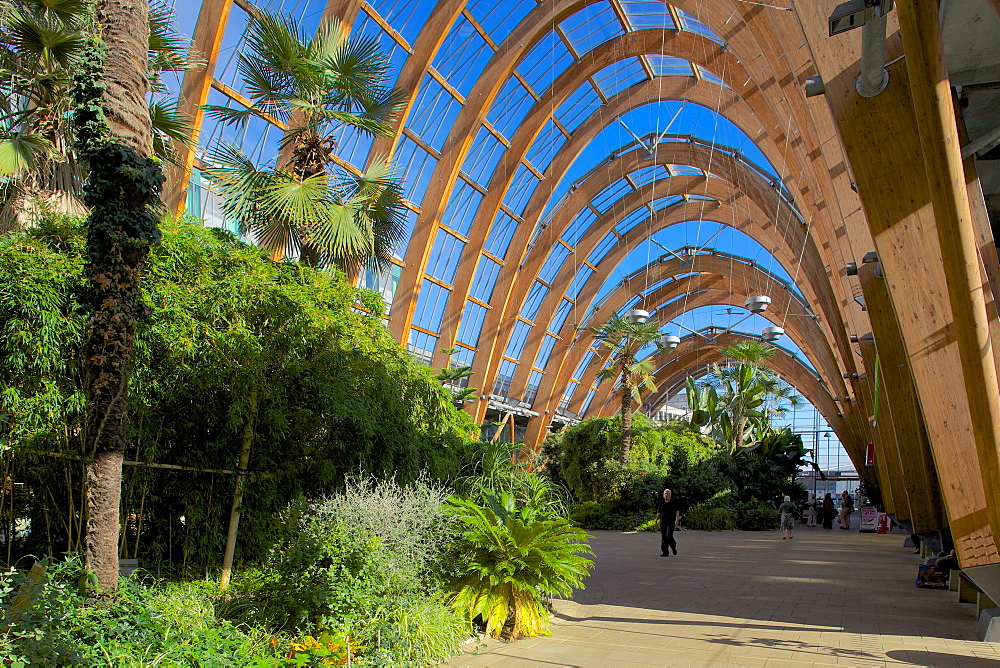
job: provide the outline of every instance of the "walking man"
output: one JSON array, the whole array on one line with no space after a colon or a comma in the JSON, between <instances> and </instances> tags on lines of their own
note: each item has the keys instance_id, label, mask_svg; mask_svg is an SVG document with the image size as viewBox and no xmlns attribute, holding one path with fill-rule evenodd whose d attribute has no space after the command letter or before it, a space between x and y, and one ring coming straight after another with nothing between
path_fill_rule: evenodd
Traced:
<instances>
[{"instance_id":1,"label":"walking man","mask_svg":"<svg viewBox=\"0 0 1000 668\"><path fill-rule=\"evenodd\" d=\"M670 489L665 489L658 501L657 518L660 522L661 542L661 557L670 557L670 550L673 549L673 555L677 554L676 542L673 536L674 530L679 524L680 514L680 508L678 500L674 497Z\"/></svg>"}]
</instances>

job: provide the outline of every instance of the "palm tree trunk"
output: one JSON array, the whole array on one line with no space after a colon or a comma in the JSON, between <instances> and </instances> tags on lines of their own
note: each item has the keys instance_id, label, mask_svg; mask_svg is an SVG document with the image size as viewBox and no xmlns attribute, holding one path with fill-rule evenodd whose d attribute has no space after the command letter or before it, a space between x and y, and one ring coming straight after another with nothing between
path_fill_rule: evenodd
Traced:
<instances>
[{"instance_id":1,"label":"palm tree trunk","mask_svg":"<svg viewBox=\"0 0 1000 668\"><path fill-rule=\"evenodd\" d=\"M87 566L96 574L101 591L117 587L122 463L127 437L128 376L132 360L135 324L149 314L142 300L140 282L149 246L158 240L157 220L149 211L163 180L158 166L147 159L151 151L150 121L145 96L149 86L146 77L149 37L147 0L99 0L96 7L98 31L105 45L103 58L90 62L88 72L104 86L79 84L77 121L80 152L91 168L85 202L92 208L88 226L86 274L90 285L84 300L91 313L84 353L84 366L88 402L83 439L92 458L87 465L87 528L85 547Z\"/></svg>"},{"instance_id":2,"label":"palm tree trunk","mask_svg":"<svg viewBox=\"0 0 1000 668\"><path fill-rule=\"evenodd\" d=\"M621 362L622 368L621 383L622 387L621 408L622 434L622 462L627 465L631 446L632 416L632 378L629 371L630 361L629 356L623 356Z\"/></svg>"}]
</instances>

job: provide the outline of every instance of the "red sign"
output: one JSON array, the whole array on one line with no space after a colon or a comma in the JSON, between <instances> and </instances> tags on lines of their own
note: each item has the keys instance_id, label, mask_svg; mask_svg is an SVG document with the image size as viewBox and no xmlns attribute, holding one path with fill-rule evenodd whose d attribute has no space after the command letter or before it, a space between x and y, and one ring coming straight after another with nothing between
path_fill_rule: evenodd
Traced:
<instances>
[{"instance_id":1,"label":"red sign","mask_svg":"<svg viewBox=\"0 0 1000 668\"><path fill-rule=\"evenodd\" d=\"M866 447L866 466L873 466L875 463L875 453L873 444L869 443Z\"/></svg>"}]
</instances>

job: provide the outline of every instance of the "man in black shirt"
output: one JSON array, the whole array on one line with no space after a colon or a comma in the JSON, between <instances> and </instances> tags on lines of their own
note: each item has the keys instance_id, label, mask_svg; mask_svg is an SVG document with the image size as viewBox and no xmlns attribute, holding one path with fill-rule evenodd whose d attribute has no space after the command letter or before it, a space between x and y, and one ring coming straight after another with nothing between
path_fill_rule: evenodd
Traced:
<instances>
[{"instance_id":1,"label":"man in black shirt","mask_svg":"<svg viewBox=\"0 0 1000 668\"><path fill-rule=\"evenodd\" d=\"M657 504L657 518L660 522L661 542L661 556L665 557L670 556L670 549L674 550L672 554L677 555L676 542L673 536L674 528L679 525L680 513L680 506L678 501L673 495L671 489L665 489Z\"/></svg>"}]
</instances>

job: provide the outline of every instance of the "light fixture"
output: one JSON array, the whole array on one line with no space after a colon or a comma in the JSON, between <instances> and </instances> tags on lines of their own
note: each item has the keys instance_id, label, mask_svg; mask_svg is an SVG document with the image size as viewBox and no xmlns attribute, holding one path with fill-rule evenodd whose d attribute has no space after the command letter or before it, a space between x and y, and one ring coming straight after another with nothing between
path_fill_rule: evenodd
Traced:
<instances>
[{"instance_id":1,"label":"light fixture","mask_svg":"<svg viewBox=\"0 0 1000 668\"><path fill-rule=\"evenodd\" d=\"M825 88L824 83L821 77L817 76L807 78L805 82L805 95L807 98L817 96L825 93Z\"/></svg>"},{"instance_id":2,"label":"light fixture","mask_svg":"<svg viewBox=\"0 0 1000 668\"><path fill-rule=\"evenodd\" d=\"M858 268L856 262L850 262L846 264L846 274L849 276L858 276Z\"/></svg>"},{"instance_id":3,"label":"light fixture","mask_svg":"<svg viewBox=\"0 0 1000 668\"><path fill-rule=\"evenodd\" d=\"M662 345L666 348L671 350L676 349L680 342L680 338L674 335L666 335L661 338Z\"/></svg>"},{"instance_id":4,"label":"light fixture","mask_svg":"<svg viewBox=\"0 0 1000 668\"><path fill-rule=\"evenodd\" d=\"M763 329L762 333L762 337L764 341L772 342L777 340L783 336L784 332L783 328L776 326L772 326Z\"/></svg>"},{"instance_id":5,"label":"light fixture","mask_svg":"<svg viewBox=\"0 0 1000 668\"><path fill-rule=\"evenodd\" d=\"M867 307L865 298L861 295L855 297L854 301L860 305L863 311L867 311Z\"/></svg>"},{"instance_id":6,"label":"light fixture","mask_svg":"<svg viewBox=\"0 0 1000 668\"><path fill-rule=\"evenodd\" d=\"M641 309L632 309L627 314L627 319L634 324L641 324L647 321L649 317L649 312Z\"/></svg>"},{"instance_id":7,"label":"light fixture","mask_svg":"<svg viewBox=\"0 0 1000 668\"><path fill-rule=\"evenodd\" d=\"M765 312L771 302L770 297L761 295L757 296L748 297L745 303L745 308L752 313L759 314Z\"/></svg>"}]
</instances>

